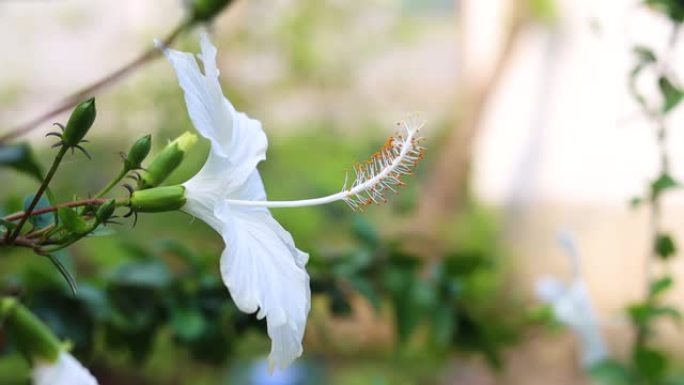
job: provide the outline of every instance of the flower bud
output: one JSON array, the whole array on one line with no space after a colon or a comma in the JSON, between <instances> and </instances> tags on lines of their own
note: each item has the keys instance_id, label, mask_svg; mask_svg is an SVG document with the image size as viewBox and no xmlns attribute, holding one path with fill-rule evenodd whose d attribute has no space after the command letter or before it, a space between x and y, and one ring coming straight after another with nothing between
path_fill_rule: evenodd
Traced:
<instances>
[{"instance_id":1,"label":"flower bud","mask_svg":"<svg viewBox=\"0 0 684 385\"><path fill-rule=\"evenodd\" d=\"M116 202L113 198L99 206L95 214L96 220L100 223L104 223L113 215L116 208Z\"/></svg>"},{"instance_id":2,"label":"flower bud","mask_svg":"<svg viewBox=\"0 0 684 385\"><path fill-rule=\"evenodd\" d=\"M136 170L141 168L141 164L146 157L149 153L151 148L151 135L145 135L139 139L134 143L124 161L124 165L127 170Z\"/></svg>"},{"instance_id":3,"label":"flower bud","mask_svg":"<svg viewBox=\"0 0 684 385\"><path fill-rule=\"evenodd\" d=\"M147 167L146 172L143 176L141 182L141 189L159 186L181 163L187 150L197 142L197 136L189 132L186 132L180 136L166 146L151 162Z\"/></svg>"},{"instance_id":4,"label":"flower bud","mask_svg":"<svg viewBox=\"0 0 684 385\"><path fill-rule=\"evenodd\" d=\"M58 358L59 354L62 349L61 343L48 327L30 311L13 298L4 298L0 300L0 320L3 320L3 324L16 347L32 362L38 360L50 362L55 362Z\"/></svg>"},{"instance_id":5,"label":"flower bud","mask_svg":"<svg viewBox=\"0 0 684 385\"><path fill-rule=\"evenodd\" d=\"M83 102L76 106L71 115L64 130L62 137L63 145L70 147L77 146L85 136L92 125L96 117L96 110L95 99L91 98Z\"/></svg>"},{"instance_id":6,"label":"flower bud","mask_svg":"<svg viewBox=\"0 0 684 385\"><path fill-rule=\"evenodd\" d=\"M173 211L181 208L186 203L185 190L183 186L178 185L176 186L167 186L135 191L130 198L130 206L133 211L140 212L158 212Z\"/></svg>"},{"instance_id":7,"label":"flower bud","mask_svg":"<svg viewBox=\"0 0 684 385\"><path fill-rule=\"evenodd\" d=\"M232 0L192 0L191 5L191 22L205 22L209 21L219 14L224 8L232 2Z\"/></svg>"}]
</instances>

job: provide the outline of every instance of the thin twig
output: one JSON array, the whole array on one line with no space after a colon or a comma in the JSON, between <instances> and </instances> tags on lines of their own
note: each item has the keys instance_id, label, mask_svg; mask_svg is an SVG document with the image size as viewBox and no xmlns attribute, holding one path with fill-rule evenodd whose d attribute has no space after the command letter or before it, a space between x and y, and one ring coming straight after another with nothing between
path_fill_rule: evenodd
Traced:
<instances>
[{"instance_id":1,"label":"thin twig","mask_svg":"<svg viewBox=\"0 0 684 385\"><path fill-rule=\"evenodd\" d=\"M54 212L59 210L60 208L99 205L105 203L110 200L107 198L89 198L91 199L86 199L69 202L45 208L32 211L29 216L38 215ZM2 219L9 221L14 221L22 219L26 216L26 212L19 212L7 216Z\"/></svg>"},{"instance_id":2,"label":"thin twig","mask_svg":"<svg viewBox=\"0 0 684 385\"><path fill-rule=\"evenodd\" d=\"M41 124L58 115L69 110L85 99L92 96L125 77L141 66L161 56L161 51L155 47L151 47L145 51L138 57L129 63L110 74L92 84L87 86L65 98L65 99L50 110L27 122L14 128L0 137L0 143L4 143L26 134ZM162 40L163 44L167 46L171 45L182 32L192 25L189 21L184 21L177 26L167 37Z\"/></svg>"},{"instance_id":3,"label":"thin twig","mask_svg":"<svg viewBox=\"0 0 684 385\"><path fill-rule=\"evenodd\" d=\"M50 169L42 182L28 207L16 228L13 232L9 231L8 230L6 240L9 245L20 235L22 228L32 213L56 172L61 162L69 147L65 145L62 145L54 160Z\"/></svg>"}]
</instances>

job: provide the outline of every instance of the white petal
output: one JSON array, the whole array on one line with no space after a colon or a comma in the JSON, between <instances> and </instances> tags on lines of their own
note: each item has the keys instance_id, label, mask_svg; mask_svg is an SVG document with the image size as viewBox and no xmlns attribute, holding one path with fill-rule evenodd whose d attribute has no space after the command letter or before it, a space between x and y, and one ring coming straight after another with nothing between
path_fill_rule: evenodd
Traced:
<instances>
[{"instance_id":1,"label":"white petal","mask_svg":"<svg viewBox=\"0 0 684 385\"><path fill-rule=\"evenodd\" d=\"M560 282L551 278L538 281L537 290L540 298L551 305L555 317L561 322L573 330L580 340L582 348L582 361L585 366L589 367L608 357L608 351L604 341L597 321L595 317L589 296L584 283L581 279L575 279L568 288Z\"/></svg>"},{"instance_id":2,"label":"white petal","mask_svg":"<svg viewBox=\"0 0 684 385\"><path fill-rule=\"evenodd\" d=\"M215 214L216 208L221 201L226 198L244 200L266 200L266 195L262 181L258 171L255 168L250 175L241 186L236 187L231 190L226 190L222 186L217 183L220 177L212 178L199 178L195 176L185 183L187 201L182 210L192 215L201 219L219 233L222 233L224 224ZM269 213L266 208L258 208L256 207L252 210Z\"/></svg>"},{"instance_id":3,"label":"white petal","mask_svg":"<svg viewBox=\"0 0 684 385\"><path fill-rule=\"evenodd\" d=\"M536 293L538 298L545 303L551 304L562 297L566 293L567 289L566 285L558 280L552 277L543 277L538 279L536 283Z\"/></svg>"},{"instance_id":4,"label":"white petal","mask_svg":"<svg viewBox=\"0 0 684 385\"><path fill-rule=\"evenodd\" d=\"M267 139L259 121L250 118L243 113L238 112L224 96L219 83L216 62L216 49L211 43L206 34L202 34L201 42L202 50L201 58L203 63L204 75L201 71L195 58L192 54L164 48L163 51L175 70L180 85L184 92L187 108L191 119L198 132L212 143L211 153L204 167L194 178L210 180L220 177L215 183L221 184L223 190L232 189L242 184L255 168L257 163L265 158Z\"/></svg>"},{"instance_id":5,"label":"white petal","mask_svg":"<svg viewBox=\"0 0 684 385\"><path fill-rule=\"evenodd\" d=\"M259 310L257 317L261 318L266 317L268 333L272 341L272 347L269 359L271 367L284 368L302 354L302 340L310 305L309 277L303 266L307 254L296 249L292 238L265 209L231 207L228 203L217 206L216 216L224 221L224 225L222 233L226 246L221 258L221 275L239 309L249 313Z\"/></svg>"},{"instance_id":6,"label":"white petal","mask_svg":"<svg viewBox=\"0 0 684 385\"><path fill-rule=\"evenodd\" d=\"M59 356L56 362L52 363L45 363L39 362L35 364L32 373L32 381L34 385L97 385L97 381L85 367L69 353L63 352Z\"/></svg>"}]
</instances>

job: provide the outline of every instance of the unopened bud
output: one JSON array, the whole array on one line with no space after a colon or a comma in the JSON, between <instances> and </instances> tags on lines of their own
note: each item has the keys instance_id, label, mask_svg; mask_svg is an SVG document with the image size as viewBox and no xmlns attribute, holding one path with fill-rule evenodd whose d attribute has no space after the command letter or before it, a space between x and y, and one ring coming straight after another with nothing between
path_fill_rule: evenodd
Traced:
<instances>
[{"instance_id":1,"label":"unopened bud","mask_svg":"<svg viewBox=\"0 0 684 385\"><path fill-rule=\"evenodd\" d=\"M70 147L77 146L83 139L94 122L96 115L96 110L95 99L91 98L83 102L76 106L71 115L64 130L62 137L63 145Z\"/></svg>"},{"instance_id":2,"label":"unopened bud","mask_svg":"<svg viewBox=\"0 0 684 385\"><path fill-rule=\"evenodd\" d=\"M150 152L151 144L151 135L145 135L139 139L134 143L124 161L124 164L127 170L136 170L141 168L141 164Z\"/></svg>"},{"instance_id":3,"label":"unopened bud","mask_svg":"<svg viewBox=\"0 0 684 385\"><path fill-rule=\"evenodd\" d=\"M181 163L188 149L194 145L197 140L197 136L189 132L186 132L180 136L166 146L150 163L145 170L147 171L142 177L140 188L144 189L159 186Z\"/></svg>"},{"instance_id":4,"label":"unopened bud","mask_svg":"<svg viewBox=\"0 0 684 385\"><path fill-rule=\"evenodd\" d=\"M99 223L104 223L113 215L116 208L116 202L113 198L99 206L96 212L95 217Z\"/></svg>"},{"instance_id":5,"label":"unopened bud","mask_svg":"<svg viewBox=\"0 0 684 385\"><path fill-rule=\"evenodd\" d=\"M45 324L26 308L13 298L4 298L0 300L0 319L17 349L23 353L30 361L39 361L56 362L62 348L61 343L51 330Z\"/></svg>"},{"instance_id":6,"label":"unopened bud","mask_svg":"<svg viewBox=\"0 0 684 385\"><path fill-rule=\"evenodd\" d=\"M183 186L178 185L176 186L167 186L135 191L130 198L130 205L131 209L137 212L161 212L178 210L186 203L185 190Z\"/></svg>"},{"instance_id":7,"label":"unopened bud","mask_svg":"<svg viewBox=\"0 0 684 385\"><path fill-rule=\"evenodd\" d=\"M191 7L191 22L206 22L212 20L216 16L228 5L233 1L231 0L192 0L190 5Z\"/></svg>"}]
</instances>

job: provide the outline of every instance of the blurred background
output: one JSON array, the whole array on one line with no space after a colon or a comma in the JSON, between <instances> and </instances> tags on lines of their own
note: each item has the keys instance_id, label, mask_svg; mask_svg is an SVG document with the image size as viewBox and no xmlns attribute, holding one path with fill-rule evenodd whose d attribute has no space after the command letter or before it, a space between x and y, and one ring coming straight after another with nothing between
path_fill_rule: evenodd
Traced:
<instances>
[{"instance_id":1,"label":"blurred background","mask_svg":"<svg viewBox=\"0 0 684 385\"><path fill-rule=\"evenodd\" d=\"M302 357L290 370L268 377L263 360L269 345L262 323L235 310L216 268L223 241L210 228L184 214L141 215L136 227L115 226L116 235L86 239L60 256L79 279L79 294L74 298L49 262L29 253L13 252L0 259L1 290L19 294L61 337L71 340L77 354L104 384L588 384L580 363L578 342L569 331L554 326L534 295L535 280L549 274L569 282L572 270L556 239L560 230L572 233L582 256L582 272L612 354L624 355L632 337L623 307L644 295L644 264L650 249L647 210L630 208L630 198L644 193L658 166L654 131L628 93L628 75L634 64L632 46L642 44L664 49L672 29L667 19L634 0L593 0L237 0L208 27L218 50L223 90L237 108L262 122L269 138L268 160L259 165L270 199L304 199L339 190L347 167L370 156L395 130L397 121L416 111L425 119L426 157L404 191L386 204L355 214L342 205L273 211L274 216L291 232L299 248L312 254L309 266L314 296ZM65 96L120 67L174 28L186 12L180 0L135 1L39 0L0 0L0 133L45 111ZM97 191L119 170L119 153L144 134L153 133L153 152L192 126L174 75L167 61L156 60L97 96L98 119L89 136L92 162L81 156L68 157L53 186L63 201ZM7 214L21 209L23 197L36 188L33 179L3 170L2 209ZM0 384L19 384L28 367L17 353L5 348L0 357ZM682 111L671 115L672 175L684 175ZM664 225L674 235L684 233L682 195L676 191L665 200ZM203 164L209 146L202 142L168 183L183 182ZM26 136L45 165L51 160L46 124ZM676 358L682 353L682 331L667 323L658 337ZM197 53L197 30L180 36L174 47ZM684 59L682 49L670 52L673 69ZM684 266L675 258L667 268L682 277ZM684 296L681 287L670 293L674 302Z\"/></svg>"}]
</instances>

